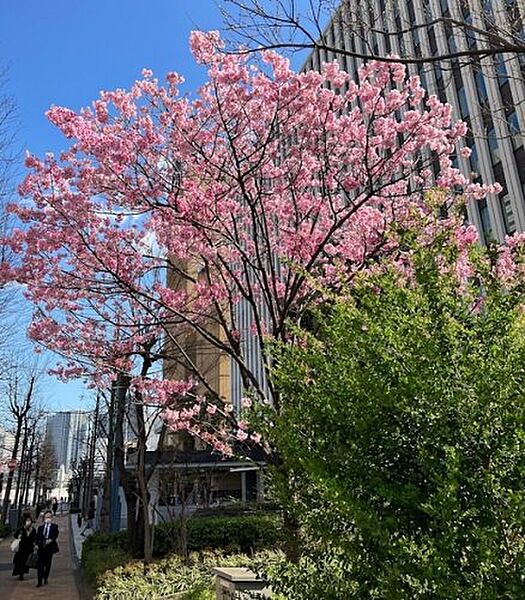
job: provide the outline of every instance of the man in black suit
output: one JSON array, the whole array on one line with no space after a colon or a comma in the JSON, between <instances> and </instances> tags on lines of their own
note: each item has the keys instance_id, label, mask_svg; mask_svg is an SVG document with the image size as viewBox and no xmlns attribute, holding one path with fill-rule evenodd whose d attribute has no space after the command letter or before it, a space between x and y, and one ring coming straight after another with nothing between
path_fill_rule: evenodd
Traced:
<instances>
[{"instance_id":1,"label":"man in black suit","mask_svg":"<svg viewBox=\"0 0 525 600\"><path fill-rule=\"evenodd\" d=\"M36 543L38 547L38 554L37 572L38 582L36 587L42 587L42 582L47 585L53 555L59 551L57 540L59 533L58 525L52 522L53 514L51 510L47 510L44 514L44 523L38 527L36 538Z\"/></svg>"}]
</instances>

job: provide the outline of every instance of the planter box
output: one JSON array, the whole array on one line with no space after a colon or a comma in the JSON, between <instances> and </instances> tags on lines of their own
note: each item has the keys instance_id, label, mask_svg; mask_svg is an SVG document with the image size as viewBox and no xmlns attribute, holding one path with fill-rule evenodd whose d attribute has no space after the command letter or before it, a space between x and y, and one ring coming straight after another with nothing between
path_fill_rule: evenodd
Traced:
<instances>
[{"instance_id":1,"label":"planter box","mask_svg":"<svg viewBox=\"0 0 525 600\"><path fill-rule=\"evenodd\" d=\"M246 591L246 597L253 598L271 598L271 591L267 582L261 579L253 572L246 568L213 568L216 578L216 596L217 600L232 600L235 598L243 598L242 593Z\"/></svg>"}]
</instances>

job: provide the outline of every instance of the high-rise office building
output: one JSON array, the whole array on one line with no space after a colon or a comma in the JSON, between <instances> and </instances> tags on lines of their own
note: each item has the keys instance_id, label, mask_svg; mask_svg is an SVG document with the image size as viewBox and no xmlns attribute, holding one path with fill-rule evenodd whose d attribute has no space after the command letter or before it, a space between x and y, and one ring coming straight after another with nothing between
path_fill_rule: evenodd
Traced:
<instances>
[{"instance_id":1,"label":"high-rise office building","mask_svg":"<svg viewBox=\"0 0 525 600\"><path fill-rule=\"evenodd\" d=\"M90 419L90 413L78 411L55 412L47 418L46 435L53 445L57 467L57 485L53 493L60 497L67 495L69 481L74 467L87 453L89 437Z\"/></svg>"},{"instance_id":2,"label":"high-rise office building","mask_svg":"<svg viewBox=\"0 0 525 600\"><path fill-rule=\"evenodd\" d=\"M386 0L344 0L324 31L325 46L340 48L359 55L429 57L446 57L456 53L466 53L462 57L408 65L409 74L418 74L429 94L434 94L451 105L455 118L462 118L470 128L465 142L473 150L470 158L458 157L458 165L465 174L475 174L485 183L499 182L504 189L498 196L492 195L482 202L471 201L467 207L469 221L475 225L485 242L492 239L502 242L506 235L525 230L525 55L497 54L493 56L468 56L467 51L484 49L480 33L454 25L464 23L489 32L495 28L525 41L525 5L517 0ZM303 69L319 70L323 62L338 60L343 68L357 81L359 68L364 59L317 49L307 59Z\"/></svg>"}]
</instances>

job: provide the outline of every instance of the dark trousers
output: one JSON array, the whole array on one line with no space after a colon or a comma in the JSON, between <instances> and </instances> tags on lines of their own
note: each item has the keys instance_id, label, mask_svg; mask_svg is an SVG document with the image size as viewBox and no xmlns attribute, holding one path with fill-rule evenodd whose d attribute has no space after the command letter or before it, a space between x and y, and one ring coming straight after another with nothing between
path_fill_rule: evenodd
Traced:
<instances>
[{"instance_id":1,"label":"dark trousers","mask_svg":"<svg viewBox=\"0 0 525 600\"><path fill-rule=\"evenodd\" d=\"M50 572L52 561L53 555L51 552L44 550L40 550L38 553L37 576L39 585L44 581L47 581Z\"/></svg>"}]
</instances>

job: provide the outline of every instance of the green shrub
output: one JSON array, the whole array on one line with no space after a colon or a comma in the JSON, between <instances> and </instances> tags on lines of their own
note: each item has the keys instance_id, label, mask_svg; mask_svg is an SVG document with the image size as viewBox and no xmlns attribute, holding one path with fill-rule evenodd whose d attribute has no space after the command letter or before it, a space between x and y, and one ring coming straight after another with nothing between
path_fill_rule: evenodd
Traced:
<instances>
[{"instance_id":1,"label":"green shrub","mask_svg":"<svg viewBox=\"0 0 525 600\"><path fill-rule=\"evenodd\" d=\"M82 550L82 567L85 575L89 583L96 587L100 577L107 571L124 564L130 559L127 549L127 536L125 530L114 534L103 534L97 533L90 536L85 540Z\"/></svg>"},{"instance_id":2,"label":"green shrub","mask_svg":"<svg viewBox=\"0 0 525 600\"><path fill-rule=\"evenodd\" d=\"M191 553L187 561L183 561L179 556L174 555L146 566L140 561L131 561L103 575L95 596L95 600L159 600L163 598L179 597L183 600L215 600L213 566L234 567L244 566L256 570L262 564L266 565L282 561L280 553L263 552L253 557L245 555L225 555L219 552Z\"/></svg>"},{"instance_id":3,"label":"green shrub","mask_svg":"<svg viewBox=\"0 0 525 600\"><path fill-rule=\"evenodd\" d=\"M193 551L208 549L223 549L233 552L250 553L261 549L279 547L281 539L279 517L276 515L260 514L237 516L197 517L186 520L188 546L188 550ZM156 556L163 556L171 552L177 552L177 541L180 536L181 521L177 520L173 522L162 524L156 527L154 545L154 552Z\"/></svg>"},{"instance_id":4,"label":"green shrub","mask_svg":"<svg viewBox=\"0 0 525 600\"><path fill-rule=\"evenodd\" d=\"M93 548L103 549L108 548L117 548L123 550L127 550L127 533L126 530L115 533L96 533L87 537L83 545L83 552L88 551L88 552Z\"/></svg>"},{"instance_id":5,"label":"green shrub","mask_svg":"<svg viewBox=\"0 0 525 600\"><path fill-rule=\"evenodd\" d=\"M83 548L82 557L82 567L87 580L93 587L97 587L100 580L106 572L122 565L126 563L130 558L129 554L120 548L102 547L92 547L86 552Z\"/></svg>"},{"instance_id":6,"label":"green shrub","mask_svg":"<svg viewBox=\"0 0 525 600\"><path fill-rule=\"evenodd\" d=\"M438 249L410 248L412 278L405 285L397 267L356 280L350 294L317 314L316 334L306 334L301 344L287 345L278 361L276 385L281 393L281 413L269 415L266 426L255 425L279 449L284 471L293 475L283 480L281 501L299 521L304 551L298 565L288 565L272 579L272 585L292 600L386 599L485 600L515 600L525 597L525 455L523 451L525 436L525 324L522 290L500 285L488 271L491 257L484 256L477 273L464 285L439 244Z\"/></svg>"},{"instance_id":7,"label":"green shrub","mask_svg":"<svg viewBox=\"0 0 525 600\"><path fill-rule=\"evenodd\" d=\"M232 554L236 552L250 554L265 549L279 547L281 540L279 516L275 515L260 514L226 517L205 517L191 518L186 521L188 545L188 551L215 550L223 550L220 556L224 557L224 552ZM86 577L90 584L97 588L101 578L107 571L126 564L135 565L131 570L135 569L138 562L129 563L131 557L127 550L127 535L125 530L114 534L94 534L88 537L84 543L82 553L82 566ZM176 521L155 526L154 553L159 558L178 552L177 541L180 536L181 521Z\"/></svg>"},{"instance_id":8,"label":"green shrub","mask_svg":"<svg viewBox=\"0 0 525 600\"><path fill-rule=\"evenodd\" d=\"M277 504L269 502L261 502L260 501L243 503L239 502L234 502L206 508L199 508L192 514L192 518L209 517L236 517L256 514L256 515L277 513L281 510Z\"/></svg>"},{"instance_id":9,"label":"green shrub","mask_svg":"<svg viewBox=\"0 0 525 600\"><path fill-rule=\"evenodd\" d=\"M11 532L11 529L9 525L5 524L0 524L0 538L3 538L9 536Z\"/></svg>"}]
</instances>

